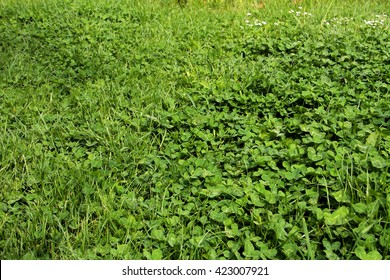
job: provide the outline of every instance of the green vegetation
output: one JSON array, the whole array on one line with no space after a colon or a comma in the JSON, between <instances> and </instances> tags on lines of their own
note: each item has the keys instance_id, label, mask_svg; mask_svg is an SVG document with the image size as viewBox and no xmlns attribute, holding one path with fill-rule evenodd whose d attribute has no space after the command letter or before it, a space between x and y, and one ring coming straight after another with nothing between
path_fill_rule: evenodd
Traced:
<instances>
[{"instance_id":1,"label":"green vegetation","mask_svg":"<svg viewBox=\"0 0 390 280\"><path fill-rule=\"evenodd\" d=\"M0 259L390 259L390 19L386 14L390 9L389 1L303 1L300 7L287 1L268 1L264 10L243 1L191 1L182 9L176 1L86 0L45 0L27 1L3 0L0 6Z\"/></svg>"}]
</instances>

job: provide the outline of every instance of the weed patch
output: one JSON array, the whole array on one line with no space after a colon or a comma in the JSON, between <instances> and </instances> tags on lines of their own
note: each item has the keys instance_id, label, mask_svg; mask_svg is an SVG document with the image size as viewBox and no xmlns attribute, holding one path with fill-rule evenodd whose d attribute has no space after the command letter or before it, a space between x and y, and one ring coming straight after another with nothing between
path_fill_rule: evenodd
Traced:
<instances>
[{"instance_id":1,"label":"weed patch","mask_svg":"<svg viewBox=\"0 0 390 280\"><path fill-rule=\"evenodd\" d=\"M366 18L356 18L346 10L343 14L302 2L300 7L286 3L282 9L272 12L272 3L259 10L229 10L226 3L215 13L216 5L194 8L190 2L182 9L173 0L171 4L150 1L143 5L133 1L44 1L18 6L10 1L0 5L0 165L0 255L5 259L389 259L390 229L390 156L390 64L389 19L384 12L386 5L378 3L365 11Z\"/></svg>"}]
</instances>

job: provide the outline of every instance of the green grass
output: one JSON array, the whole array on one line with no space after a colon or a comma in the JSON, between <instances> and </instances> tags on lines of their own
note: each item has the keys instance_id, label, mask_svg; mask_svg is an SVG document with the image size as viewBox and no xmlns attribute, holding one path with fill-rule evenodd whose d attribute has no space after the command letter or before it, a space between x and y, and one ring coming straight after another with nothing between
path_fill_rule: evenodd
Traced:
<instances>
[{"instance_id":1,"label":"green grass","mask_svg":"<svg viewBox=\"0 0 390 280\"><path fill-rule=\"evenodd\" d=\"M389 1L305 1L297 6L285 1L266 1L266 9L255 9L252 1L190 1L181 9L176 1L52 0L21 1L7 0L0 4L0 258L6 259L390 259L390 85Z\"/></svg>"}]
</instances>

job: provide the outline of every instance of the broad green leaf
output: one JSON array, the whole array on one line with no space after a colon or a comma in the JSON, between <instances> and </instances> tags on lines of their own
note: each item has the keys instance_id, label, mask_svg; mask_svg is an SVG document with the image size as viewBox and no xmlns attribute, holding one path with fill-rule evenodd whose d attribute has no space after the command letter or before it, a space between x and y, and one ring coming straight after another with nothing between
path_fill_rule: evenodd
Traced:
<instances>
[{"instance_id":1,"label":"broad green leaf","mask_svg":"<svg viewBox=\"0 0 390 280\"><path fill-rule=\"evenodd\" d=\"M161 260L163 256L162 250L160 249L155 249L152 251L151 258L153 260Z\"/></svg>"},{"instance_id":2,"label":"broad green leaf","mask_svg":"<svg viewBox=\"0 0 390 280\"><path fill-rule=\"evenodd\" d=\"M373 154L370 158L370 160L373 166L380 169L386 167L387 165L386 161L383 157L378 154L374 155Z\"/></svg>"},{"instance_id":3,"label":"broad green leaf","mask_svg":"<svg viewBox=\"0 0 390 280\"><path fill-rule=\"evenodd\" d=\"M282 246L283 253L290 259L295 259L297 257L297 253L299 250L298 246L295 243L289 242Z\"/></svg>"},{"instance_id":4,"label":"broad green leaf","mask_svg":"<svg viewBox=\"0 0 390 280\"><path fill-rule=\"evenodd\" d=\"M348 208L344 206L342 206L332 213L324 213L324 215L325 223L329 225L341 225L346 223L347 221L346 217L348 216L349 212Z\"/></svg>"},{"instance_id":5,"label":"broad green leaf","mask_svg":"<svg viewBox=\"0 0 390 280\"><path fill-rule=\"evenodd\" d=\"M323 244L326 249L324 251L326 255L329 260L338 260L339 258L336 253L333 252L333 250L335 250L339 249L340 245L340 242L337 242L331 243L327 240L325 240L324 239Z\"/></svg>"},{"instance_id":6,"label":"broad green leaf","mask_svg":"<svg viewBox=\"0 0 390 280\"><path fill-rule=\"evenodd\" d=\"M365 227L361 232L361 234L365 234L365 233L369 232L369 230L375 225L373 224L370 225Z\"/></svg>"},{"instance_id":7,"label":"broad green leaf","mask_svg":"<svg viewBox=\"0 0 390 280\"><path fill-rule=\"evenodd\" d=\"M358 246L356 247L354 252L357 257L362 260L365 260L366 258L366 253L364 247L360 246Z\"/></svg>"},{"instance_id":8,"label":"broad green leaf","mask_svg":"<svg viewBox=\"0 0 390 280\"><path fill-rule=\"evenodd\" d=\"M169 233L167 237L168 244L172 247L173 247L178 244L178 241L175 235L176 234L170 233Z\"/></svg>"},{"instance_id":9,"label":"broad green leaf","mask_svg":"<svg viewBox=\"0 0 390 280\"><path fill-rule=\"evenodd\" d=\"M295 177L295 173L291 172L285 172L284 174L287 180L294 180L296 176Z\"/></svg>"},{"instance_id":10,"label":"broad green leaf","mask_svg":"<svg viewBox=\"0 0 390 280\"><path fill-rule=\"evenodd\" d=\"M257 156L255 159L256 163L260 165L264 164L268 162L272 161L272 157L268 156Z\"/></svg>"},{"instance_id":11,"label":"broad green leaf","mask_svg":"<svg viewBox=\"0 0 390 280\"><path fill-rule=\"evenodd\" d=\"M282 240L286 240L288 234L287 233L285 230L286 226L286 222L280 214L274 214L270 220L270 224L269 228L274 230L277 239Z\"/></svg>"},{"instance_id":12,"label":"broad green leaf","mask_svg":"<svg viewBox=\"0 0 390 280\"><path fill-rule=\"evenodd\" d=\"M372 132L368 137L366 141L366 144L369 145L373 146L374 147L376 145L379 134L378 132Z\"/></svg>"},{"instance_id":13,"label":"broad green leaf","mask_svg":"<svg viewBox=\"0 0 390 280\"><path fill-rule=\"evenodd\" d=\"M237 237L242 235L241 231L239 229L237 224L235 223L233 223L230 228L226 226L225 228L225 232L228 237L231 238Z\"/></svg>"},{"instance_id":14,"label":"broad green leaf","mask_svg":"<svg viewBox=\"0 0 390 280\"><path fill-rule=\"evenodd\" d=\"M268 203L273 204L277 203L276 202L276 197L271 191L265 190L264 191L265 199Z\"/></svg>"},{"instance_id":15,"label":"broad green leaf","mask_svg":"<svg viewBox=\"0 0 390 280\"><path fill-rule=\"evenodd\" d=\"M226 217L226 215L218 211L214 210L210 212L210 218L214 220L219 222L223 222L223 221Z\"/></svg>"},{"instance_id":16,"label":"broad green leaf","mask_svg":"<svg viewBox=\"0 0 390 280\"><path fill-rule=\"evenodd\" d=\"M382 256L377 250L373 250L367 253L366 252L364 248L365 247L359 246L358 245L355 249L355 254L359 259L364 260L382 260Z\"/></svg>"},{"instance_id":17,"label":"broad green leaf","mask_svg":"<svg viewBox=\"0 0 390 280\"><path fill-rule=\"evenodd\" d=\"M332 192L331 195L335 198L337 202L350 202L350 198L348 194L345 190L340 190L336 192Z\"/></svg>"},{"instance_id":18,"label":"broad green leaf","mask_svg":"<svg viewBox=\"0 0 390 280\"><path fill-rule=\"evenodd\" d=\"M265 203L263 202L265 201L261 200L259 196L252 193L248 196L250 196L250 200L254 205L259 207L263 207Z\"/></svg>"},{"instance_id":19,"label":"broad green leaf","mask_svg":"<svg viewBox=\"0 0 390 280\"><path fill-rule=\"evenodd\" d=\"M199 193L209 197L212 198L219 196L224 192L224 188L218 186L216 187L211 187L206 189L202 189Z\"/></svg>"},{"instance_id":20,"label":"broad green leaf","mask_svg":"<svg viewBox=\"0 0 390 280\"><path fill-rule=\"evenodd\" d=\"M90 185L84 185L82 188L82 190L83 194L88 195L90 195L94 193L95 192L94 188Z\"/></svg>"},{"instance_id":21,"label":"broad green leaf","mask_svg":"<svg viewBox=\"0 0 390 280\"><path fill-rule=\"evenodd\" d=\"M310 132L310 133L312 137L313 142L317 144L323 143L325 140L325 138L326 134L315 129L311 129Z\"/></svg>"},{"instance_id":22,"label":"broad green leaf","mask_svg":"<svg viewBox=\"0 0 390 280\"><path fill-rule=\"evenodd\" d=\"M151 236L156 239L159 240L164 240L164 234L163 230L157 229L153 229L151 233Z\"/></svg>"},{"instance_id":23,"label":"broad green leaf","mask_svg":"<svg viewBox=\"0 0 390 280\"><path fill-rule=\"evenodd\" d=\"M255 250L255 249L251 241L247 238L246 240L245 238L244 245L244 255L248 256L252 256Z\"/></svg>"},{"instance_id":24,"label":"broad green leaf","mask_svg":"<svg viewBox=\"0 0 390 280\"><path fill-rule=\"evenodd\" d=\"M211 172L206 169L202 169L201 177L204 178L209 177L214 175L215 174Z\"/></svg>"},{"instance_id":25,"label":"broad green leaf","mask_svg":"<svg viewBox=\"0 0 390 280\"><path fill-rule=\"evenodd\" d=\"M351 119L355 118L356 114L356 108L352 106L346 106L345 109L345 115L347 119Z\"/></svg>"},{"instance_id":26,"label":"broad green leaf","mask_svg":"<svg viewBox=\"0 0 390 280\"><path fill-rule=\"evenodd\" d=\"M382 260L382 256L377 250L373 250L369 252L366 255L366 260Z\"/></svg>"},{"instance_id":27,"label":"broad green leaf","mask_svg":"<svg viewBox=\"0 0 390 280\"><path fill-rule=\"evenodd\" d=\"M322 155L317 154L315 149L313 147L309 147L307 151L308 152L308 156L310 160L317 161L321 160L323 158Z\"/></svg>"},{"instance_id":28,"label":"broad green leaf","mask_svg":"<svg viewBox=\"0 0 390 280\"><path fill-rule=\"evenodd\" d=\"M363 203L359 202L359 203L352 204L353 209L358 213L361 214L366 212L367 210L367 205Z\"/></svg>"}]
</instances>

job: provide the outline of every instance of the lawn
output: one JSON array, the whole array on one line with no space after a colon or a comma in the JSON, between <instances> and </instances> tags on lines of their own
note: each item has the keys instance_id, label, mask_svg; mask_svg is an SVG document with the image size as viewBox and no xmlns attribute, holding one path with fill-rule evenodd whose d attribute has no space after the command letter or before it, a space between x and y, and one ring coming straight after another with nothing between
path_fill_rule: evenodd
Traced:
<instances>
[{"instance_id":1,"label":"lawn","mask_svg":"<svg viewBox=\"0 0 390 280\"><path fill-rule=\"evenodd\" d=\"M0 259L256 259L319 260L390 259L390 2L385 0L323 1L308 0L295 4L287 0L263 1L265 6L242 0L190 1L182 7L174 0L29 0L1 0L0 5Z\"/></svg>"}]
</instances>

